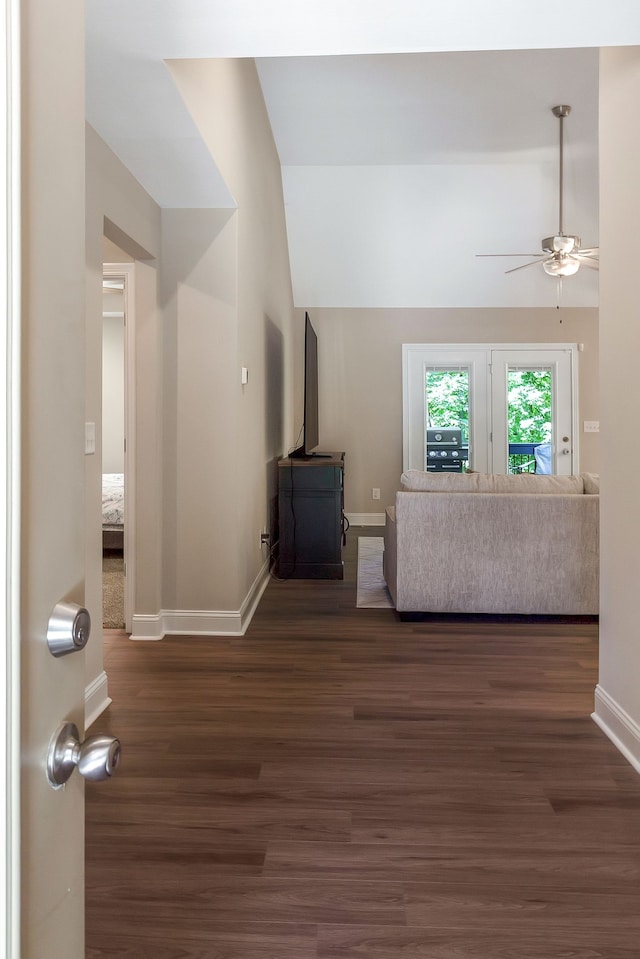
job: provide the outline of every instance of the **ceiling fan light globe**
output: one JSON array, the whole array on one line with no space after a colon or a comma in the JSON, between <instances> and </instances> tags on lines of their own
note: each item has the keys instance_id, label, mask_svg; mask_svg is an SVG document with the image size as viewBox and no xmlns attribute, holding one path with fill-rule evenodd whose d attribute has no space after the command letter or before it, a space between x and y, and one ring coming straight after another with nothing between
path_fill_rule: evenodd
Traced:
<instances>
[{"instance_id":1,"label":"ceiling fan light globe","mask_svg":"<svg viewBox=\"0 0 640 959\"><path fill-rule=\"evenodd\" d=\"M561 277L571 276L578 272L580 264L577 260L563 253L560 253L542 263L546 273L552 276Z\"/></svg>"}]
</instances>

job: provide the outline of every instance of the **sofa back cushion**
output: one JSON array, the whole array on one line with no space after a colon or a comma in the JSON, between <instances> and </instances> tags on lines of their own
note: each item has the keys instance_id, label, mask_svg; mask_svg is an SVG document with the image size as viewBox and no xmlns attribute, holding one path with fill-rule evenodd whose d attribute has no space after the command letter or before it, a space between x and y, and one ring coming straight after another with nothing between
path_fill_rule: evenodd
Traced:
<instances>
[{"instance_id":1,"label":"sofa back cushion","mask_svg":"<svg viewBox=\"0 0 640 959\"><path fill-rule=\"evenodd\" d=\"M403 491L449 492L514 493L545 494L582 494L585 490L582 475L560 476L536 474L487 474L474 472L462 473L440 473L415 470L408 470L402 474L401 481Z\"/></svg>"},{"instance_id":2,"label":"sofa back cushion","mask_svg":"<svg viewBox=\"0 0 640 959\"><path fill-rule=\"evenodd\" d=\"M423 471L411 469L402 473L401 480L401 488L405 491L448 492L478 492L478 473L473 472L465 473L440 473Z\"/></svg>"}]
</instances>

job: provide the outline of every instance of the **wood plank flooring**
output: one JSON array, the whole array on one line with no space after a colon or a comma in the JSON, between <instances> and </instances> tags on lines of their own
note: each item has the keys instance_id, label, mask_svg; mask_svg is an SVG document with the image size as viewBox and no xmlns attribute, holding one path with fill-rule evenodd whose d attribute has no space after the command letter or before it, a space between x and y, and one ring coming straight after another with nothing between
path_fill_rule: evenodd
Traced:
<instances>
[{"instance_id":1,"label":"wood plank flooring","mask_svg":"<svg viewBox=\"0 0 640 959\"><path fill-rule=\"evenodd\" d=\"M169 638L159 643L133 643L122 632L108 635L105 662L113 704L92 731L113 730L123 741L122 767L110 783L87 785L87 959L637 959L640 954L640 779L590 719L597 676L597 626L587 623L398 622L392 610L355 609L356 536L379 530L350 531L344 582L271 581L245 638Z\"/></svg>"}]
</instances>

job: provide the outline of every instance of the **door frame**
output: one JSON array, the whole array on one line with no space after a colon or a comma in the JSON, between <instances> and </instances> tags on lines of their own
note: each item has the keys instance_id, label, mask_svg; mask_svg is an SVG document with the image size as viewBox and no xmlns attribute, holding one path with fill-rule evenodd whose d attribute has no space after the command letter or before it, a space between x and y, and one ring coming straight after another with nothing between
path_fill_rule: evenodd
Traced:
<instances>
[{"instance_id":1,"label":"door frame","mask_svg":"<svg viewBox=\"0 0 640 959\"><path fill-rule=\"evenodd\" d=\"M124 518L125 604L125 629L131 634L135 595L135 520L136 486L135 454L136 444L135 372L136 368L135 355L135 262L124 263L103 263L103 278L124 278L123 304L124 316L124 430L125 437L124 466L125 497L124 502Z\"/></svg>"},{"instance_id":2,"label":"door frame","mask_svg":"<svg viewBox=\"0 0 640 959\"><path fill-rule=\"evenodd\" d=\"M0 391L0 482L4 480L4 501L0 514L0 540L7 545L0 552L0 601L5 633L4 653L0 661L0 706L4 720L4 729L0 737L0 777L3 781L0 791L0 847L5 849L5 868L0 873L0 949L7 959L19 959L20 949L20 480L21 378L20 374L21 312L21 245L20 222L21 205L20 144L20 0L5 0L0 18L0 47L5 55L5 69L0 72L0 99L5 120L0 126L0 222L7 225L0 233L0 298L6 310L6 328L0 340L0 367L3 371L5 387Z\"/></svg>"},{"instance_id":3,"label":"door frame","mask_svg":"<svg viewBox=\"0 0 640 959\"><path fill-rule=\"evenodd\" d=\"M576 473L579 469L579 423L578 370L577 355L579 347L574 343L415 343L402 345L403 417L403 471L412 468L425 469L423 456L421 465L416 465L416 437L420 434L425 442L424 401L419 412L412 393L415 388L415 370L421 354L427 354L431 357L443 356L448 364L450 354L459 357L461 364L469 364L468 357L474 354L483 359L489 371L491 360L491 354L496 351L515 352L540 352L544 351L569 352L571 357L571 410L572 432L572 468ZM489 463L493 463L491 409L491 377L487 376L486 391L487 415L488 427L485 446L481 436L475 435L476 456L473 468L482 471L490 471ZM470 422L470 432L474 428Z\"/></svg>"}]
</instances>

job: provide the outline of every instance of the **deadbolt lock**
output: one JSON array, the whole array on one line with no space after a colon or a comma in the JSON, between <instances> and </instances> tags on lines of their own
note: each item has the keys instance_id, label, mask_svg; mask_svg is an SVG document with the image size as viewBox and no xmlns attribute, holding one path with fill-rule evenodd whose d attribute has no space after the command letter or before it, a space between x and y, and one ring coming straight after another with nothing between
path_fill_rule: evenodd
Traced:
<instances>
[{"instance_id":1,"label":"deadbolt lock","mask_svg":"<svg viewBox=\"0 0 640 959\"><path fill-rule=\"evenodd\" d=\"M49 619L47 631L47 641L49 649L53 656L58 657L81 650L86 646L90 635L91 621L88 610L76 604L60 602L54 608Z\"/></svg>"}]
</instances>

